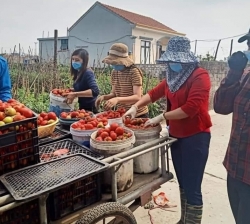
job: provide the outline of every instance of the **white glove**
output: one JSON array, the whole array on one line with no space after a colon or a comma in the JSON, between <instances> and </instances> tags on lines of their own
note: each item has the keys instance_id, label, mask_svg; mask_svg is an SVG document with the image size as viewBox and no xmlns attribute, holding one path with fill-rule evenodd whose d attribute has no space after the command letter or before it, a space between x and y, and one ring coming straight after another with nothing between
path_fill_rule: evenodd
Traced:
<instances>
[{"instance_id":1,"label":"white glove","mask_svg":"<svg viewBox=\"0 0 250 224\"><path fill-rule=\"evenodd\" d=\"M165 120L163 113L151 119L149 119L149 120L145 122L144 127L150 126L151 125L155 125L160 123L164 120Z\"/></svg>"},{"instance_id":2,"label":"white glove","mask_svg":"<svg viewBox=\"0 0 250 224\"><path fill-rule=\"evenodd\" d=\"M138 108L134 105L123 115L123 119L127 118L125 117L130 117L131 119L135 118L135 117L137 113Z\"/></svg>"}]
</instances>

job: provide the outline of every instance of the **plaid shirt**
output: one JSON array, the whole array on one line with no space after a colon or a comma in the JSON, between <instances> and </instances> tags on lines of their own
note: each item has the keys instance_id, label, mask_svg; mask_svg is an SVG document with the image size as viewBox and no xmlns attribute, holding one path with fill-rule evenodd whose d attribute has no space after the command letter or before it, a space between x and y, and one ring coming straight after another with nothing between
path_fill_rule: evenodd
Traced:
<instances>
[{"instance_id":1,"label":"plaid shirt","mask_svg":"<svg viewBox=\"0 0 250 224\"><path fill-rule=\"evenodd\" d=\"M228 78L223 79L218 90L216 91L214 99L214 108L215 112L221 114L225 115L229 114L233 112L233 118L232 125L231 134L225 158L223 163L229 174L233 177L249 185L250 185L250 74L244 76L242 80L231 84ZM240 74L234 71L230 70L228 76L235 77Z\"/></svg>"}]
</instances>

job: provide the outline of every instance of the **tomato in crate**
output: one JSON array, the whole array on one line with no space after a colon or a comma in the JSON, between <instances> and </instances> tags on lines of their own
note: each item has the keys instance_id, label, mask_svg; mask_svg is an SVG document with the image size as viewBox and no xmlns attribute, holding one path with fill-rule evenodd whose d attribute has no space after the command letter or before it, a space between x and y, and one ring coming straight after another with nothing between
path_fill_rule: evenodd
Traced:
<instances>
[{"instance_id":1,"label":"tomato in crate","mask_svg":"<svg viewBox=\"0 0 250 224\"><path fill-rule=\"evenodd\" d=\"M31 201L14 208L2 213L0 216L0 223L3 224L19 224L17 223L24 224L29 223L36 224L40 224L40 220L39 203L38 199Z\"/></svg>"},{"instance_id":2,"label":"tomato in crate","mask_svg":"<svg viewBox=\"0 0 250 224\"><path fill-rule=\"evenodd\" d=\"M0 175L31 165L33 165L39 162L38 147L37 123L37 119L33 112L15 100L11 100L9 103L4 103L4 109L2 112L0 108L0 117L3 118L0 122Z\"/></svg>"},{"instance_id":3,"label":"tomato in crate","mask_svg":"<svg viewBox=\"0 0 250 224\"><path fill-rule=\"evenodd\" d=\"M55 221L72 213L78 210L88 206L97 202L101 199L101 185L100 174L95 175L79 181L50 194L47 201L48 213L49 216L52 221Z\"/></svg>"}]
</instances>

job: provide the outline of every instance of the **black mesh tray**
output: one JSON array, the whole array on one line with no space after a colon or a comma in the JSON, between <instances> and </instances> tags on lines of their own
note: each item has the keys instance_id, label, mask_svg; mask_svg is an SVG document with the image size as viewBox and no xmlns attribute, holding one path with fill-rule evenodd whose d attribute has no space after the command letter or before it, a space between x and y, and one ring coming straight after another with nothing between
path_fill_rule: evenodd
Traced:
<instances>
[{"instance_id":1,"label":"black mesh tray","mask_svg":"<svg viewBox=\"0 0 250 224\"><path fill-rule=\"evenodd\" d=\"M80 153L81 154L85 154L92 157L96 159L102 159L105 157L104 156L92 151L86 147L75 142L71 139L66 139L58 141L57 141L53 143L43 145L39 147L39 151L40 161L42 162L46 162L66 156ZM52 153L59 149L68 149L69 151L68 153L60 156L60 157L52 155L54 154Z\"/></svg>"},{"instance_id":2,"label":"black mesh tray","mask_svg":"<svg viewBox=\"0 0 250 224\"><path fill-rule=\"evenodd\" d=\"M56 127L55 130L50 136L42 138L39 138L39 145L49 144L53 142L61 140L66 138L70 138L71 135L70 132L66 131L67 130L62 130L58 127Z\"/></svg>"},{"instance_id":3,"label":"black mesh tray","mask_svg":"<svg viewBox=\"0 0 250 224\"><path fill-rule=\"evenodd\" d=\"M9 192L13 196L15 200L21 200L33 198L45 193L51 192L56 190L70 183L73 183L79 179L86 178L90 176L101 172L108 169L109 165L105 163L83 154L77 154L69 156L45 163L42 163L35 165L6 174L1 176L0 179Z\"/></svg>"}]
</instances>

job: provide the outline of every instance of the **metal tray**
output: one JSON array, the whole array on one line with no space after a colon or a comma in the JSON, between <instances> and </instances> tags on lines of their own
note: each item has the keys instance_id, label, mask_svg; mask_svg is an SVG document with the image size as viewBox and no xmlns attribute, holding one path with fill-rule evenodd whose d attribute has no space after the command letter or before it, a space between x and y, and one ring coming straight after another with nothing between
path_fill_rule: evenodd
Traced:
<instances>
[{"instance_id":1,"label":"metal tray","mask_svg":"<svg viewBox=\"0 0 250 224\"><path fill-rule=\"evenodd\" d=\"M69 156L45 163L41 163L36 165L30 166L26 168L11 172L7 174L1 176L0 179L15 200L20 200L29 199L40 195L46 193L57 190L57 189L80 179L88 177L101 172L108 169L109 165L105 163L83 154L77 154Z\"/></svg>"},{"instance_id":2,"label":"metal tray","mask_svg":"<svg viewBox=\"0 0 250 224\"><path fill-rule=\"evenodd\" d=\"M51 143L46 144L39 147L39 151L40 161L42 162L46 162L57 159L61 157L62 157L75 154L85 154L99 160L104 158L104 156L103 156L98 153L92 151L88 148L75 142L71 139L67 139L69 138ZM66 154L59 157L53 155L53 152L59 149L65 149L65 148L69 150L70 151Z\"/></svg>"}]
</instances>

